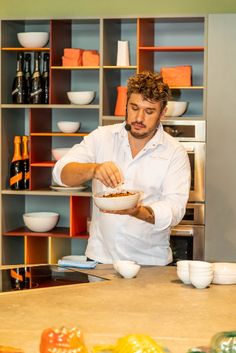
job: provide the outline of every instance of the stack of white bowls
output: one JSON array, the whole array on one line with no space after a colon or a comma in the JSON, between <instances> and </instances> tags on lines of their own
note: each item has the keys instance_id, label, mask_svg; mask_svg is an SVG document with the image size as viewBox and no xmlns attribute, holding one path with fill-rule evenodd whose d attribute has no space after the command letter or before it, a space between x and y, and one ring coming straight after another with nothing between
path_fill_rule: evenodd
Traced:
<instances>
[{"instance_id":1,"label":"stack of white bowls","mask_svg":"<svg viewBox=\"0 0 236 353\"><path fill-rule=\"evenodd\" d=\"M213 266L214 271L213 282L215 284L236 284L236 263L214 263Z\"/></svg>"},{"instance_id":2,"label":"stack of white bowls","mask_svg":"<svg viewBox=\"0 0 236 353\"><path fill-rule=\"evenodd\" d=\"M213 279L213 266L211 263L203 261L186 260L182 260L177 262L177 274L183 283L187 284L191 284L195 287L201 289L205 288L209 286Z\"/></svg>"},{"instance_id":3,"label":"stack of white bowls","mask_svg":"<svg viewBox=\"0 0 236 353\"><path fill-rule=\"evenodd\" d=\"M205 288L209 286L213 279L213 266L211 263L203 261L193 261L189 263L189 277L191 284L197 288L201 289Z\"/></svg>"},{"instance_id":4,"label":"stack of white bowls","mask_svg":"<svg viewBox=\"0 0 236 353\"><path fill-rule=\"evenodd\" d=\"M185 284L191 284L189 276L189 264L191 260L181 260L177 262L177 274L180 280Z\"/></svg>"}]
</instances>

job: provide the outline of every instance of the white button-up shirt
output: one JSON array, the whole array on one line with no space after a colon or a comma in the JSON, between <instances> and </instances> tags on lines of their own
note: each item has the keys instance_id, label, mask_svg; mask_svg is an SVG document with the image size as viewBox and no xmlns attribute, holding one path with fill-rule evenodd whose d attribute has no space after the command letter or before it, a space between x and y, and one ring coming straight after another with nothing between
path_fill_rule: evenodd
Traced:
<instances>
[{"instance_id":1,"label":"white button-up shirt","mask_svg":"<svg viewBox=\"0 0 236 353\"><path fill-rule=\"evenodd\" d=\"M142 190L142 204L149 206L153 209L155 216L155 224L151 224L128 215L117 215L100 212L98 208L93 204L90 232L86 254L90 258L103 263L111 263L117 259L132 260L144 265L166 265L172 261L172 253L169 246L170 228L178 224L184 216L186 204L188 199L190 186L190 165L186 150L179 142L165 132L160 124L156 133L140 152L133 159L129 145L128 134L123 123L107 126L99 127L91 133L79 144L74 145L66 155L56 163L53 172L53 177L56 183L63 186L60 176L63 167L69 162L90 163L102 163L106 161L112 161L121 169L124 179L124 189ZM108 190L100 181L94 179L92 183L93 194Z\"/></svg>"}]
</instances>

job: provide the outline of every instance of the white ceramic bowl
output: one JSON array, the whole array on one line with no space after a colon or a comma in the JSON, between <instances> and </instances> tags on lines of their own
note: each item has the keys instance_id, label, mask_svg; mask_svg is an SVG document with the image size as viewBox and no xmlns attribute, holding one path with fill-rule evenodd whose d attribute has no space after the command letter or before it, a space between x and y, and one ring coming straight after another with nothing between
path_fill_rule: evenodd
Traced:
<instances>
[{"instance_id":1,"label":"white ceramic bowl","mask_svg":"<svg viewBox=\"0 0 236 353\"><path fill-rule=\"evenodd\" d=\"M180 260L178 261L177 262L177 269L185 269L189 270L189 263L193 260Z\"/></svg>"},{"instance_id":2,"label":"white ceramic bowl","mask_svg":"<svg viewBox=\"0 0 236 353\"><path fill-rule=\"evenodd\" d=\"M119 272L118 267L119 269L119 263L120 265L125 264L129 264L127 265L131 264L135 264L135 262L130 260L116 260L118 261L114 261L113 264L114 269L118 272Z\"/></svg>"},{"instance_id":3,"label":"white ceramic bowl","mask_svg":"<svg viewBox=\"0 0 236 353\"><path fill-rule=\"evenodd\" d=\"M236 263L213 263L213 267L215 275L216 274L223 274L221 275L235 274L236 276Z\"/></svg>"},{"instance_id":4,"label":"white ceramic bowl","mask_svg":"<svg viewBox=\"0 0 236 353\"><path fill-rule=\"evenodd\" d=\"M213 282L215 284L236 284L236 275L218 275L214 274L213 279L212 283Z\"/></svg>"},{"instance_id":5,"label":"white ceramic bowl","mask_svg":"<svg viewBox=\"0 0 236 353\"><path fill-rule=\"evenodd\" d=\"M80 126L80 122L72 121L61 121L57 122L58 129L62 132L67 133L73 133L79 130Z\"/></svg>"},{"instance_id":6,"label":"white ceramic bowl","mask_svg":"<svg viewBox=\"0 0 236 353\"><path fill-rule=\"evenodd\" d=\"M191 269L195 269L204 270L202 269L208 270L212 270L213 268L213 264L210 263L205 261L199 261L195 260L197 261L191 261L189 265L190 271Z\"/></svg>"},{"instance_id":7,"label":"white ceramic bowl","mask_svg":"<svg viewBox=\"0 0 236 353\"><path fill-rule=\"evenodd\" d=\"M122 277L127 278L132 278L136 276L139 271L141 266L137 264L133 263L129 261L124 261L120 260L117 265L116 268L117 271Z\"/></svg>"},{"instance_id":8,"label":"white ceramic bowl","mask_svg":"<svg viewBox=\"0 0 236 353\"><path fill-rule=\"evenodd\" d=\"M189 276L189 271L187 270L182 270L177 268L177 274L180 280L185 284L190 284L191 282Z\"/></svg>"},{"instance_id":9,"label":"white ceramic bowl","mask_svg":"<svg viewBox=\"0 0 236 353\"><path fill-rule=\"evenodd\" d=\"M70 91L72 92L67 92L67 95L69 100L72 104L81 105L86 105L90 103L91 103L95 96L95 91Z\"/></svg>"},{"instance_id":10,"label":"white ceramic bowl","mask_svg":"<svg viewBox=\"0 0 236 353\"><path fill-rule=\"evenodd\" d=\"M49 33L47 32L21 32L16 34L19 42L23 47L30 48L39 48L43 47L48 43L49 37Z\"/></svg>"},{"instance_id":11,"label":"white ceramic bowl","mask_svg":"<svg viewBox=\"0 0 236 353\"><path fill-rule=\"evenodd\" d=\"M213 279L213 274L211 275L204 276L192 275L190 272L190 280L193 286L197 288L201 289L205 288L209 286Z\"/></svg>"},{"instance_id":12,"label":"white ceramic bowl","mask_svg":"<svg viewBox=\"0 0 236 353\"><path fill-rule=\"evenodd\" d=\"M31 212L33 213L29 213L23 214L23 219L26 226L27 227L31 230L35 232L47 232L51 230L55 227L58 222L59 218L59 214L58 213L50 212Z\"/></svg>"},{"instance_id":13,"label":"white ceramic bowl","mask_svg":"<svg viewBox=\"0 0 236 353\"><path fill-rule=\"evenodd\" d=\"M103 197L112 193L100 193L93 195L93 199L96 206L101 209L103 210L112 211L116 211L123 210L135 207L137 204L140 197L140 192L126 190L131 193L131 195L125 196L105 197Z\"/></svg>"},{"instance_id":14,"label":"white ceramic bowl","mask_svg":"<svg viewBox=\"0 0 236 353\"><path fill-rule=\"evenodd\" d=\"M167 105L167 110L165 116L168 117L175 117L180 116L184 114L187 108L188 104L188 102L170 101L169 101Z\"/></svg>"},{"instance_id":15,"label":"white ceramic bowl","mask_svg":"<svg viewBox=\"0 0 236 353\"><path fill-rule=\"evenodd\" d=\"M63 157L71 148L54 148L56 149L52 149L52 155L53 157L56 161Z\"/></svg>"}]
</instances>

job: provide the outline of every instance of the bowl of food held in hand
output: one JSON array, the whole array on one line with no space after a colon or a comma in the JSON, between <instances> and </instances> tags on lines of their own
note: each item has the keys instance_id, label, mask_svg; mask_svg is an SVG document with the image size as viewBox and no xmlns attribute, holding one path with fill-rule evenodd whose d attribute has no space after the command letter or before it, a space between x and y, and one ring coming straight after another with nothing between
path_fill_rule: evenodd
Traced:
<instances>
[{"instance_id":1,"label":"bowl of food held in hand","mask_svg":"<svg viewBox=\"0 0 236 353\"><path fill-rule=\"evenodd\" d=\"M47 32L21 32L16 34L19 42L23 47L30 48L39 48L44 47L47 43L49 39L49 33Z\"/></svg>"},{"instance_id":2,"label":"bowl of food held in hand","mask_svg":"<svg viewBox=\"0 0 236 353\"><path fill-rule=\"evenodd\" d=\"M130 191L126 190L124 191L117 192L111 193L105 193L103 192L93 195L93 199L95 204L98 208L103 210L106 211L119 211L128 209L133 208L137 205L140 198L141 193L137 191Z\"/></svg>"},{"instance_id":3,"label":"bowl of food held in hand","mask_svg":"<svg viewBox=\"0 0 236 353\"><path fill-rule=\"evenodd\" d=\"M54 212L33 212L31 213L27 213L23 214L23 219L26 227L35 232L47 232L51 230L55 227L58 222L59 218L59 214Z\"/></svg>"},{"instance_id":4,"label":"bowl of food held in hand","mask_svg":"<svg viewBox=\"0 0 236 353\"><path fill-rule=\"evenodd\" d=\"M58 124L57 125L59 130L64 133L74 133L78 131L80 127L80 122L72 121L60 121L56 123Z\"/></svg>"},{"instance_id":5,"label":"bowl of food held in hand","mask_svg":"<svg viewBox=\"0 0 236 353\"><path fill-rule=\"evenodd\" d=\"M69 91L71 92L67 92L67 95L69 100L71 104L80 105L86 105L91 103L95 97L95 91Z\"/></svg>"},{"instance_id":6,"label":"bowl of food held in hand","mask_svg":"<svg viewBox=\"0 0 236 353\"><path fill-rule=\"evenodd\" d=\"M52 154L53 158L57 161L65 155L66 155L66 153L71 149L69 148L56 148L52 149Z\"/></svg>"},{"instance_id":7,"label":"bowl of food held in hand","mask_svg":"<svg viewBox=\"0 0 236 353\"><path fill-rule=\"evenodd\" d=\"M167 105L167 110L165 114L165 117L176 117L180 116L184 114L187 108L188 104L188 102L180 101L169 101Z\"/></svg>"}]
</instances>

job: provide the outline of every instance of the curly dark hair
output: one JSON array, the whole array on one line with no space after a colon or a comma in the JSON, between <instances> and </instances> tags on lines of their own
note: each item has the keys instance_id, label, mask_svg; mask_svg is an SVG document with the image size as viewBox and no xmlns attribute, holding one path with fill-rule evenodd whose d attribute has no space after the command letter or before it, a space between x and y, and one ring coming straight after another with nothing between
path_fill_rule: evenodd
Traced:
<instances>
[{"instance_id":1,"label":"curly dark hair","mask_svg":"<svg viewBox=\"0 0 236 353\"><path fill-rule=\"evenodd\" d=\"M162 111L166 106L168 101L171 97L171 93L168 85L163 82L162 76L158 73L147 71L145 71L130 77L127 82L127 101L128 101L132 93L136 93L141 94L144 99L151 102L159 102L160 100L162 106L161 109Z\"/></svg>"}]
</instances>

